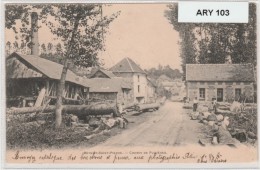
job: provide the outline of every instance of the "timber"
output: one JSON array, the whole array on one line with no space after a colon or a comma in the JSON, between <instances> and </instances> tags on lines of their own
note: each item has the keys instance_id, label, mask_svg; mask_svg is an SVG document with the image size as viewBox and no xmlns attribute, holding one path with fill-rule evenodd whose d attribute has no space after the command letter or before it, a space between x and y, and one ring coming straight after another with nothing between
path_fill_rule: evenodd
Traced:
<instances>
[{"instance_id":1,"label":"timber","mask_svg":"<svg viewBox=\"0 0 260 170\"><path fill-rule=\"evenodd\" d=\"M149 104L140 104L137 106L137 110L139 111L143 111L151 109L155 109L158 110L160 106L160 104L158 103L153 103Z\"/></svg>"},{"instance_id":2,"label":"timber","mask_svg":"<svg viewBox=\"0 0 260 170\"><path fill-rule=\"evenodd\" d=\"M62 108L62 112L66 113L70 113L75 114L78 116L97 115L105 115L113 113L113 114L117 114L117 110L115 105L108 104L104 103L105 104L82 105L63 105ZM24 114L38 112L46 113L47 112L54 112L56 108L56 106L41 106L39 107L31 107L17 108L7 109L7 114L11 114L15 115L20 114Z\"/></svg>"},{"instance_id":3,"label":"timber","mask_svg":"<svg viewBox=\"0 0 260 170\"><path fill-rule=\"evenodd\" d=\"M123 106L123 110L134 108L137 104L133 103L129 103L131 104L127 104Z\"/></svg>"}]
</instances>

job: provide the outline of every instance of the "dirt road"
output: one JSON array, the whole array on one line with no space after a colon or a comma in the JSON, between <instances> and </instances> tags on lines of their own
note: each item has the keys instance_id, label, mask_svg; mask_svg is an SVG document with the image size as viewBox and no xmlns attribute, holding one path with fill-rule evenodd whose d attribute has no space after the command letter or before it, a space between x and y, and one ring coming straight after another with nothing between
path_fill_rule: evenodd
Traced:
<instances>
[{"instance_id":1,"label":"dirt road","mask_svg":"<svg viewBox=\"0 0 260 170\"><path fill-rule=\"evenodd\" d=\"M153 112L149 112L143 113L139 115L132 115L126 116L130 122L128 127L119 134L110 138L98 146L159 146L163 146L170 145L168 146L191 144L197 144L199 139L200 129L201 124L195 121L190 120L186 112L182 107L183 103L175 102L167 102L157 111Z\"/></svg>"}]
</instances>

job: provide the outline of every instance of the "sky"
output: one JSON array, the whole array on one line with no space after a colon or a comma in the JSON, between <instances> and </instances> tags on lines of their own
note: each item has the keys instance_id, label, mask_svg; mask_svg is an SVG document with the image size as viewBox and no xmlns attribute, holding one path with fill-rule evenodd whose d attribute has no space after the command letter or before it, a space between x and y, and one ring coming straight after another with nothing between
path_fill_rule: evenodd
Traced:
<instances>
[{"instance_id":1,"label":"sky","mask_svg":"<svg viewBox=\"0 0 260 170\"><path fill-rule=\"evenodd\" d=\"M128 57L132 59L144 69L148 69L154 67L158 67L159 64L163 65L169 65L174 69L181 69L181 60L179 56L179 47L178 43L179 37L178 33L164 16L164 12L167 8L167 4L114 4L104 9L104 14L115 13L113 12L121 11L120 15L110 24L109 31L106 36L105 44L106 50L98 55L103 60L105 68L109 68L121 60L125 57ZM53 37L54 38L46 26L42 26L39 30L39 44L53 42ZM15 34L10 30L6 30L6 41L13 41Z\"/></svg>"}]
</instances>

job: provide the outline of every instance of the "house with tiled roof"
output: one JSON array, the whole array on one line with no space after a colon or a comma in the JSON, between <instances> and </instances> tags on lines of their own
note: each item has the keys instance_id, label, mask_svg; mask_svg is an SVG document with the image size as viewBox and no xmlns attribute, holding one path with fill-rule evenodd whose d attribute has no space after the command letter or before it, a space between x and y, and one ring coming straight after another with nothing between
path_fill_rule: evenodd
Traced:
<instances>
[{"instance_id":1,"label":"house with tiled roof","mask_svg":"<svg viewBox=\"0 0 260 170\"><path fill-rule=\"evenodd\" d=\"M156 90L147 89L150 88L156 88L153 86L148 86L148 82L147 75L144 70L131 59L127 57L128 58L125 58L120 61L112 67L110 69L116 76L126 78L130 82L132 89L130 93L131 99L132 97L132 102L139 103L148 103L152 102L152 98L147 96L155 96L155 94L151 94L148 92L153 92Z\"/></svg>"},{"instance_id":2,"label":"house with tiled roof","mask_svg":"<svg viewBox=\"0 0 260 170\"><path fill-rule=\"evenodd\" d=\"M123 104L121 103L127 104L131 102L130 94L131 88L131 86L127 79L114 75L112 71L107 70L99 68L98 68L93 71L93 72L89 77L90 87L89 94L90 101L105 101L113 103L118 103Z\"/></svg>"},{"instance_id":3,"label":"house with tiled roof","mask_svg":"<svg viewBox=\"0 0 260 170\"><path fill-rule=\"evenodd\" d=\"M253 97L254 89L254 75L253 66L250 64L186 64L186 83L187 95L192 101L196 97L202 101L212 101L213 98L216 98L218 102L226 101L231 102L235 100L239 100L243 94L248 99Z\"/></svg>"}]
</instances>

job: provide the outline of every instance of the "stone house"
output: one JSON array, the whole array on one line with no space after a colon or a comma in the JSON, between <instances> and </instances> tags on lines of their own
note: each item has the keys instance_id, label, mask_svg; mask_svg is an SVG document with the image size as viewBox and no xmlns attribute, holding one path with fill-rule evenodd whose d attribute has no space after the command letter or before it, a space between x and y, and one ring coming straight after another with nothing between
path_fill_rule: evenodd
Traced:
<instances>
[{"instance_id":1,"label":"stone house","mask_svg":"<svg viewBox=\"0 0 260 170\"><path fill-rule=\"evenodd\" d=\"M147 101L147 93L148 83L147 74L131 59L127 57L128 58L125 58L120 61L112 67L110 69L116 76L125 78L129 80L132 89L130 93L131 99L132 102L137 103L146 103Z\"/></svg>"},{"instance_id":2,"label":"stone house","mask_svg":"<svg viewBox=\"0 0 260 170\"><path fill-rule=\"evenodd\" d=\"M193 100L195 96L201 101L212 101L213 98L216 98L218 102L230 102L241 99L242 94L248 100L253 99L254 89L254 75L253 66L250 64L186 64L186 83L187 97Z\"/></svg>"}]
</instances>

